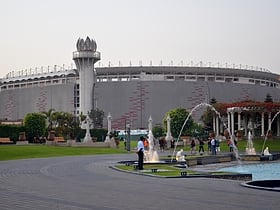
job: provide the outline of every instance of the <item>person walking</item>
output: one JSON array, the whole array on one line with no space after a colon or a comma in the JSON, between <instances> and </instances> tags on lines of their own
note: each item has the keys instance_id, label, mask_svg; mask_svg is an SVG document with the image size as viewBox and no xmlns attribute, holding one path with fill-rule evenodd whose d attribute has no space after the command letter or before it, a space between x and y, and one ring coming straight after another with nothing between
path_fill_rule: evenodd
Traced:
<instances>
[{"instance_id":1,"label":"person walking","mask_svg":"<svg viewBox=\"0 0 280 210\"><path fill-rule=\"evenodd\" d=\"M212 155L216 155L216 142L215 135L213 132L211 135L211 143L210 141L211 145L211 151Z\"/></svg>"},{"instance_id":2,"label":"person walking","mask_svg":"<svg viewBox=\"0 0 280 210\"><path fill-rule=\"evenodd\" d=\"M195 154L196 152L195 153L195 148L196 144L194 139L192 139L191 144L191 154Z\"/></svg>"},{"instance_id":3,"label":"person walking","mask_svg":"<svg viewBox=\"0 0 280 210\"><path fill-rule=\"evenodd\" d=\"M139 139L137 146L138 162L138 170L143 170L144 154L144 145L143 140L144 142L144 138L142 135Z\"/></svg>"},{"instance_id":4,"label":"person walking","mask_svg":"<svg viewBox=\"0 0 280 210\"><path fill-rule=\"evenodd\" d=\"M202 155L204 152L204 143L202 139L199 139L199 153Z\"/></svg>"}]
</instances>

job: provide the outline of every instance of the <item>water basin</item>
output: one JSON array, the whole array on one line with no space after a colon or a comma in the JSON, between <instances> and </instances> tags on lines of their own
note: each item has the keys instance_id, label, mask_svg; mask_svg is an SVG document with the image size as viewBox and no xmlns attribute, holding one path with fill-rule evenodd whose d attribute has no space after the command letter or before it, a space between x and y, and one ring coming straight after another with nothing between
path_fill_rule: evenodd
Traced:
<instances>
[{"instance_id":1,"label":"water basin","mask_svg":"<svg viewBox=\"0 0 280 210\"><path fill-rule=\"evenodd\" d=\"M230 172L243 173L248 173L252 174L252 179L253 181L262 180L280 180L280 162L275 162L273 163L268 163L248 164L243 164L235 166L222 168L217 171L221 171Z\"/></svg>"}]
</instances>

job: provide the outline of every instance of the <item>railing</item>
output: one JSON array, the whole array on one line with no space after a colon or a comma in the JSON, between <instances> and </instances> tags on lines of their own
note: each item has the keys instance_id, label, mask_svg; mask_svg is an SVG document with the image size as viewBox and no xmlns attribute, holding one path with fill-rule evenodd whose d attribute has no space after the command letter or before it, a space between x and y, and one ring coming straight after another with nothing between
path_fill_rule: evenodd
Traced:
<instances>
[{"instance_id":1,"label":"railing","mask_svg":"<svg viewBox=\"0 0 280 210\"><path fill-rule=\"evenodd\" d=\"M74 52L73 53L73 59L82 58L95 58L96 60L100 60L100 52L86 51L76 51Z\"/></svg>"},{"instance_id":2,"label":"railing","mask_svg":"<svg viewBox=\"0 0 280 210\"><path fill-rule=\"evenodd\" d=\"M40 67L32 68L19 71L14 71L10 72L6 75L5 79L20 77L27 77L33 75L47 74L52 73L64 71L73 70L74 68L72 63L69 67L63 64L62 66L54 65L55 66ZM224 63L225 64L218 63L212 64L211 62L205 63L201 62L195 63L191 61L185 65L183 61L177 64L179 65L174 65L174 67L194 67L215 68L232 69L249 70L272 73L267 69L255 66L243 65L239 64L239 65ZM81 52L75 51L77 52L73 52L73 57L74 59L79 58L83 58L92 57L98 60L100 60L101 54L100 56L100 52L84 51L79 51ZM125 67L125 65L122 65L120 61L119 60L118 65L114 66L112 62L109 62L108 66L104 66L101 62L97 63L97 65L95 66L102 67ZM154 63L150 61L149 65L145 65L148 66L152 66L156 67L157 66L152 64ZM141 66L145 67L142 62L139 62L139 66ZM162 60L158 66L164 66ZM133 67L132 63L130 61L128 67ZM170 62L167 66L173 66L173 62ZM137 66L136 64L135 67Z\"/></svg>"},{"instance_id":3,"label":"railing","mask_svg":"<svg viewBox=\"0 0 280 210\"><path fill-rule=\"evenodd\" d=\"M7 74L5 78L5 79L21 77L27 77L31 76L36 75L50 74L58 72L65 72L73 70L73 64L70 65L72 66L67 66L63 64L62 66L58 66L58 65L43 67L45 66L40 67L32 68L19 71L12 71Z\"/></svg>"}]
</instances>

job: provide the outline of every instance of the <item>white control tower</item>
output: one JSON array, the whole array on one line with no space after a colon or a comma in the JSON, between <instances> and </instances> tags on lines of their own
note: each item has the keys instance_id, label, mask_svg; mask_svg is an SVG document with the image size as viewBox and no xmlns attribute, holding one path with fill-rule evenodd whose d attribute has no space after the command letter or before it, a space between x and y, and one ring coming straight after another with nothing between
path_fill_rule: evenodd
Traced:
<instances>
[{"instance_id":1,"label":"white control tower","mask_svg":"<svg viewBox=\"0 0 280 210\"><path fill-rule=\"evenodd\" d=\"M74 59L79 74L80 108L80 113L88 117L89 112L95 107L93 107L94 93L94 85L96 78L95 79L94 65L99 59L100 61L100 52L96 51L97 46L95 40L91 39L88 36L85 40L79 38L76 45L77 49L77 51L73 52L73 61ZM87 119L86 123L89 123Z\"/></svg>"}]
</instances>

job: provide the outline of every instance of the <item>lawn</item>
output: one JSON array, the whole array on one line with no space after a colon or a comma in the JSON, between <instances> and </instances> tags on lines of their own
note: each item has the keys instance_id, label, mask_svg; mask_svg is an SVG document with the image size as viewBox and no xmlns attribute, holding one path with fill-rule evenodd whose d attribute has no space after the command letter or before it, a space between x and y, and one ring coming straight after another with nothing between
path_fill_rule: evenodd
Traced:
<instances>
[{"instance_id":1,"label":"lawn","mask_svg":"<svg viewBox=\"0 0 280 210\"><path fill-rule=\"evenodd\" d=\"M171 176L181 176L181 172L184 171L185 171L190 175L197 175L201 173L187 169L183 169L173 166L175 165L161 164L146 164L144 167L144 171L143 171L140 173L150 174L158 176L164 176L162 177ZM122 165L117 165L116 167L119 169L127 171L136 171L133 166L133 165L128 166ZM158 171L156 172L152 172L151 170L156 168Z\"/></svg>"},{"instance_id":2,"label":"lawn","mask_svg":"<svg viewBox=\"0 0 280 210\"><path fill-rule=\"evenodd\" d=\"M103 148L81 147L71 147L57 146L41 145L37 144L39 145L21 145L23 146L15 145L0 145L0 160L11 160L18 159L37 158L52 157L65 156L84 155L88 155L111 154L116 154L127 153L127 152L123 147L117 148Z\"/></svg>"},{"instance_id":3,"label":"lawn","mask_svg":"<svg viewBox=\"0 0 280 210\"><path fill-rule=\"evenodd\" d=\"M119 148L103 148L81 147L66 147L58 146L40 145L42 144L34 145L24 145L20 146L18 145L0 145L0 161L3 160L25 159L32 158L55 157L62 156L85 155L112 154L116 154L127 153L127 152L124 148L123 142L121 142ZM272 140L267 140L265 146L269 146L269 151L272 152L280 151L280 139L276 139ZM261 153L261 150L264 142L263 139L254 139L253 142L257 153ZM238 142L238 148L240 153L244 153L247 144L247 140L242 140ZM220 146L221 146L221 152L228 152L229 150L228 146L226 142L222 142ZM136 145L137 145L137 141L131 141L131 150L135 149ZM184 151L189 152L190 150L189 146L183 147ZM207 144L203 147L207 150ZM178 150L182 148L182 147L179 147L175 149ZM172 149L170 152L173 153Z\"/></svg>"}]
</instances>

